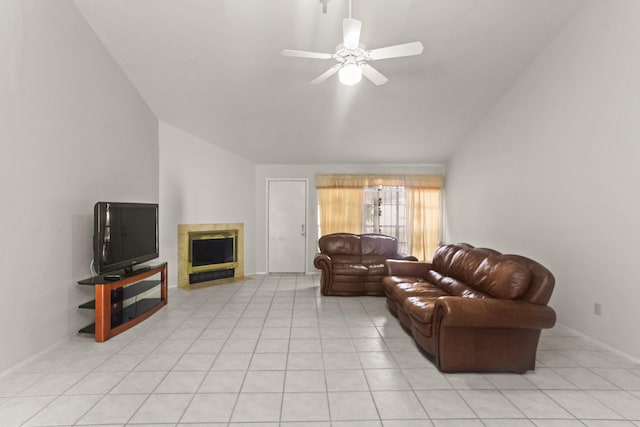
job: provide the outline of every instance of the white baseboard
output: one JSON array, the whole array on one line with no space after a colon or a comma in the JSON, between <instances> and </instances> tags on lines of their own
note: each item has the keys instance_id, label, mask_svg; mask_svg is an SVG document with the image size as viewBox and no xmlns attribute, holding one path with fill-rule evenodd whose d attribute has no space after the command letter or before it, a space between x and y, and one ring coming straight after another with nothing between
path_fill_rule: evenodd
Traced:
<instances>
[{"instance_id":1,"label":"white baseboard","mask_svg":"<svg viewBox=\"0 0 640 427\"><path fill-rule=\"evenodd\" d=\"M74 332L65 337L58 341L52 344L32 355L18 363L0 372L0 378L10 374L32 362L41 356L47 353L59 345L63 343L72 340L70 339L78 333Z\"/></svg>"},{"instance_id":2,"label":"white baseboard","mask_svg":"<svg viewBox=\"0 0 640 427\"><path fill-rule=\"evenodd\" d=\"M558 322L558 326L559 325L568 330L572 333L579 336L600 346L607 350L631 361L632 362L640 364L640 359L633 356L607 344L600 341L588 335L574 329L562 323Z\"/></svg>"}]
</instances>

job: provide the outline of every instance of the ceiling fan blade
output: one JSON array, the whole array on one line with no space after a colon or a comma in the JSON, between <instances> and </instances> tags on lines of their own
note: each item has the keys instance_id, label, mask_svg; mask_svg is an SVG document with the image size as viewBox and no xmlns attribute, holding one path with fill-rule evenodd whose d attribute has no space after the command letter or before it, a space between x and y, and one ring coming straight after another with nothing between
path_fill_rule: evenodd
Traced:
<instances>
[{"instance_id":1,"label":"ceiling fan blade","mask_svg":"<svg viewBox=\"0 0 640 427\"><path fill-rule=\"evenodd\" d=\"M293 50L282 50L282 55L285 56L298 57L316 59L330 59L334 56L332 54L324 53L312 52Z\"/></svg>"},{"instance_id":2,"label":"ceiling fan blade","mask_svg":"<svg viewBox=\"0 0 640 427\"><path fill-rule=\"evenodd\" d=\"M337 64L330 68L322 74L310 82L310 84L316 85L322 83L339 70L341 66L341 64Z\"/></svg>"},{"instance_id":3,"label":"ceiling fan blade","mask_svg":"<svg viewBox=\"0 0 640 427\"><path fill-rule=\"evenodd\" d=\"M371 50L367 52L370 59L375 60L399 57L411 56L416 55L420 55L423 50L423 46L421 42L417 41L415 42L407 43L398 45L380 48Z\"/></svg>"},{"instance_id":4,"label":"ceiling fan blade","mask_svg":"<svg viewBox=\"0 0 640 427\"><path fill-rule=\"evenodd\" d=\"M382 85L386 83L388 79L374 68L367 64L363 64L361 67L363 75L366 77L376 85Z\"/></svg>"},{"instance_id":5,"label":"ceiling fan blade","mask_svg":"<svg viewBox=\"0 0 640 427\"><path fill-rule=\"evenodd\" d=\"M359 45L360 34L361 30L361 22L357 20L351 18L347 18L343 20L343 46L348 49L357 49Z\"/></svg>"}]
</instances>

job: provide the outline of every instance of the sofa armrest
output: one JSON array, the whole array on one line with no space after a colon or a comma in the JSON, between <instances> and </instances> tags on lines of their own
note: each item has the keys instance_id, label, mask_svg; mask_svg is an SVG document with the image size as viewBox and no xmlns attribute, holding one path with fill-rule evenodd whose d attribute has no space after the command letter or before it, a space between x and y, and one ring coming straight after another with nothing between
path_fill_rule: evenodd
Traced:
<instances>
[{"instance_id":1,"label":"sofa armrest","mask_svg":"<svg viewBox=\"0 0 640 427\"><path fill-rule=\"evenodd\" d=\"M387 269L388 276L401 276L422 277L426 277L427 272L432 268L432 263L420 262L409 260L399 260L389 259L385 262Z\"/></svg>"},{"instance_id":2,"label":"sofa armrest","mask_svg":"<svg viewBox=\"0 0 640 427\"><path fill-rule=\"evenodd\" d=\"M535 329L550 328L554 326L556 319L555 311L549 306L529 303L525 301L488 298L469 298L450 296L444 296L437 299L434 310L436 321L440 326L455 327L498 328L510 328Z\"/></svg>"},{"instance_id":3,"label":"sofa armrest","mask_svg":"<svg viewBox=\"0 0 640 427\"><path fill-rule=\"evenodd\" d=\"M398 258L396 258L400 260L411 261L418 261L418 258L414 256L410 255L402 254L398 254Z\"/></svg>"},{"instance_id":4,"label":"sofa armrest","mask_svg":"<svg viewBox=\"0 0 640 427\"><path fill-rule=\"evenodd\" d=\"M317 253L314 258L314 266L321 270L321 280L320 278L321 293L324 295L331 295L332 273L332 261L331 257L324 253Z\"/></svg>"},{"instance_id":5,"label":"sofa armrest","mask_svg":"<svg viewBox=\"0 0 640 427\"><path fill-rule=\"evenodd\" d=\"M324 270L330 271L332 266L332 260L330 256L324 253L317 253L314 258L314 266L319 269Z\"/></svg>"}]
</instances>

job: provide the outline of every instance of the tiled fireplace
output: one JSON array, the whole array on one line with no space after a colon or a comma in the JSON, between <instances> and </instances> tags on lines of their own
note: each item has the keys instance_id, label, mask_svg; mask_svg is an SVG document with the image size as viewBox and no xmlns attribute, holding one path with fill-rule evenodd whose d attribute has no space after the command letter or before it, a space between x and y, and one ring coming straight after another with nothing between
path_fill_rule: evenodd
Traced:
<instances>
[{"instance_id":1,"label":"tiled fireplace","mask_svg":"<svg viewBox=\"0 0 640 427\"><path fill-rule=\"evenodd\" d=\"M178 284L181 288L190 289L219 284L228 283L244 279L243 262L243 223L233 224L178 224Z\"/></svg>"}]
</instances>

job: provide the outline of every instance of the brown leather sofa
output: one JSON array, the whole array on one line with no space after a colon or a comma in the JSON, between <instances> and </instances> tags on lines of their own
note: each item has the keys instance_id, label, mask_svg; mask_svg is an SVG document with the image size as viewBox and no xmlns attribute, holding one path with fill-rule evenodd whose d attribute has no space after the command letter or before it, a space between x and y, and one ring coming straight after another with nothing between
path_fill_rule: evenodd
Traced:
<instances>
[{"instance_id":1,"label":"brown leather sofa","mask_svg":"<svg viewBox=\"0 0 640 427\"><path fill-rule=\"evenodd\" d=\"M316 254L314 261L314 266L321 270L321 291L323 295L339 295L343 296L358 295L384 295L381 282L387 274L385 263L386 259L394 259L417 260L415 257L402 255L397 252L397 241L394 237L378 234L368 234L336 233L323 236L318 240L320 253Z\"/></svg>"},{"instance_id":2,"label":"brown leather sofa","mask_svg":"<svg viewBox=\"0 0 640 427\"><path fill-rule=\"evenodd\" d=\"M554 310L547 305L553 291L555 280L551 272L539 263L520 255L504 255L492 249L476 248L467 244L440 245L435 252L432 263L425 263L391 260L387 261L389 275L382 280L389 310L412 335L420 348L433 357L438 368L444 372L475 371L511 371L521 373L534 369L538 342L542 328L552 328L556 319Z\"/></svg>"}]
</instances>

